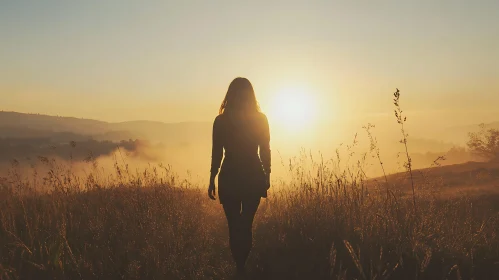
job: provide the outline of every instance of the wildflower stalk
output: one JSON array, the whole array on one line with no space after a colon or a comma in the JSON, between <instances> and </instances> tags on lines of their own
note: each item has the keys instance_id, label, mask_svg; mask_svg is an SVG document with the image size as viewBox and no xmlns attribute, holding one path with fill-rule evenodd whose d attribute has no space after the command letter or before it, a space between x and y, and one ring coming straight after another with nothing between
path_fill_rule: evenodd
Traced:
<instances>
[{"instance_id":1,"label":"wildflower stalk","mask_svg":"<svg viewBox=\"0 0 499 280\"><path fill-rule=\"evenodd\" d=\"M398 125L399 123L401 127L402 139L399 141L404 145L407 161L404 166L410 175L412 189L413 201L414 210L416 213L416 204L415 191L413 175L412 168L412 160L408 152L407 140L408 136L405 130L404 124L407 120L407 117L403 116L403 112L400 106L400 92L397 87L395 94L394 92L394 97L393 102L396 107L394 111L397 119Z\"/></svg>"}]
</instances>

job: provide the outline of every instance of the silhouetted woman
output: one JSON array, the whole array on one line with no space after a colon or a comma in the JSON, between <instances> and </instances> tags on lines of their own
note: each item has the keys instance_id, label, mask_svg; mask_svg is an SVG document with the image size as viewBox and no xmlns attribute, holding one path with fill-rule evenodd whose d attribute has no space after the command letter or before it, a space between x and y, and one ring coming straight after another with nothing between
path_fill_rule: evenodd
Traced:
<instances>
[{"instance_id":1,"label":"silhouetted woman","mask_svg":"<svg viewBox=\"0 0 499 280\"><path fill-rule=\"evenodd\" d=\"M267 191L270 186L269 182L271 169L270 136L267 118L260 110L252 84L245 78L236 78L231 83L213 125L213 138L211 172L208 194L211 199L215 200L215 178L218 174L224 151L225 155L218 180L219 192L219 200L222 205L228 222L229 232L229 241L231 252L236 264L238 273L244 273L244 267L252 246L252 225L261 197L267 197Z\"/></svg>"}]
</instances>

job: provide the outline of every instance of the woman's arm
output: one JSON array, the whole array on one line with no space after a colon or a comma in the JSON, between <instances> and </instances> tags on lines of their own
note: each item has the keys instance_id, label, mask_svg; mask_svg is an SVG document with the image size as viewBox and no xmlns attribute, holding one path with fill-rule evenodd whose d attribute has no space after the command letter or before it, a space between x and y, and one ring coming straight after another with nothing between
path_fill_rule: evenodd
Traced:
<instances>
[{"instance_id":1,"label":"woman's arm","mask_svg":"<svg viewBox=\"0 0 499 280\"><path fill-rule=\"evenodd\" d=\"M259 146L260 159L261 159L264 170L267 175L270 175L271 171L271 160L270 139L270 131L267 117L263 114L261 142Z\"/></svg>"},{"instance_id":2,"label":"woman's arm","mask_svg":"<svg viewBox=\"0 0 499 280\"><path fill-rule=\"evenodd\" d=\"M210 183L212 182L214 183L215 178L218 173L221 163L223 155L223 146L221 136L221 126L220 119L221 118L217 117L214 122L213 126L212 141L212 149L211 166L211 170Z\"/></svg>"},{"instance_id":3,"label":"woman's arm","mask_svg":"<svg viewBox=\"0 0 499 280\"><path fill-rule=\"evenodd\" d=\"M212 141L212 155L210 181L208 189L208 195L210 199L214 200L216 199L215 182L215 177L217 176L220 166L223 155L223 146L221 136L221 130L219 117L217 117L214 122L213 126Z\"/></svg>"}]
</instances>

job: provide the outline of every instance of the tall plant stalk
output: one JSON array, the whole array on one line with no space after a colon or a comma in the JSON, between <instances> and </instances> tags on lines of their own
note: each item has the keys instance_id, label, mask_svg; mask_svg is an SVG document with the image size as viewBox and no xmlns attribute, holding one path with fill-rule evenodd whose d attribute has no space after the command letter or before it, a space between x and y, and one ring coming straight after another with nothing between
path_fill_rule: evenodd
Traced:
<instances>
[{"instance_id":1,"label":"tall plant stalk","mask_svg":"<svg viewBox=\"0 0 499 280\"><path fill-rule=\"evenodd\" d=\"M395 106L395 115L397 119L398 125L399 123L401 127L402 139L399 141L404 145L407 161L404 166L410 175L412 189L413 201L414 210L416 213L416 204L415 191L413 175L412 168L412 160L409 154L407 144L408 134L406 133L404 125L407 120L407 116L403 116L403 112L400 106L400 92L397 87L395 94L394 92L394 97L393 102Z\"/></svg>"}]
</instances>

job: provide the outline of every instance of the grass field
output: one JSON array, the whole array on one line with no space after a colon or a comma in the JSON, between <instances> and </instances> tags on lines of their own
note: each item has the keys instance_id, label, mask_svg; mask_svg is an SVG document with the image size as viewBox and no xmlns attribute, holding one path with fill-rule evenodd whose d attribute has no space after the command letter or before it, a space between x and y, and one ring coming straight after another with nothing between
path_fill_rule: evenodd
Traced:
<instances>
[{"instance_id":1,"label":"grass field","mask_svg":"<svg viewBox=\"0 0 499 280\"><path fill-rule=\"evenodd\" d=\"M454 170L463 177L472 170L488 171L483 167L446 167L415 172L415 208L412 192L404 174L390 176L385 180L367 180L360 167L341 169L335 161L312 163L303 158L290 164L290 181L274 182L269 198L263 201L257 213L254 228L254 247L248 263L249 279L499 279L499 196L494 189L494 176L474 195L470 195L473 181L466 181L466 185L451 185L444 183L454 178L445 171ZM205 186L199 188L179 179L167 168L152 168L130 174L125 166L115 165L113 176L100 176L98 171L82 176L72 175L70 166L62 166L42 157L42 162L49 167L49 173L27 178L19 176L14 167L10 175L1 182L0 201L0 279L231 279L234 269L229 250L227 225L220 205L206 198ZM444 195L451 190L453 195Z\"/></svg>"}]
</instances>

